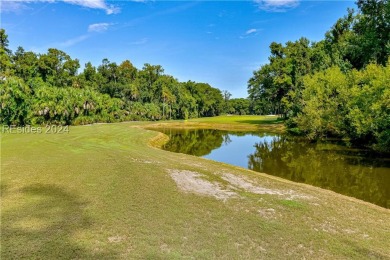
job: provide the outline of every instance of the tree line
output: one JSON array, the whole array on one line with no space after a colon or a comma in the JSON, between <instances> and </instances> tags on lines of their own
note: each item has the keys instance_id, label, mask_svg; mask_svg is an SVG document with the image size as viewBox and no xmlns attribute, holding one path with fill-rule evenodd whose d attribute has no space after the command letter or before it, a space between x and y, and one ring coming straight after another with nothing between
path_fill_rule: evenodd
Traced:
<instances>
[{"instance_id":1,"label":"tree line","mask_svg":"<svg viewBox=\"0 0 390 260\"><path fill-rule=\"evenodd\" d=\"M184 119L215 116L225 113L249 113L231 98L231 94L226 91L222 92L206 83L189 82L180 82L172 76L165 74L162 66L145 63L142 69L137 69L128 59L119 64L103 59L100 65L96 67L90 62L86 63L84 69L80 72L80 63L78 59L73 59L66 52L53 48L48 49L47 53L39 54L29 51L25 51L21 46L13 53L9 48L8 37L4 29L0 29L0 124L7 125L40 125L45 124L74 125L101 122L113 122L129 120L153 120Z\"/></svg>"},{"instance_id":2,"label":"tree line","mask_svg":"<svg viewBox=\"0 0 390 260\"><path fill-rule=\"evenodd\" d=\"M283 44L274 42L270 46L270 53L269 62L256 71L248 82L248 90L250 105L255 113L262 114L279 114L286 118L286 125L291 132L305 135L311 139L327 137L339 137L372 147L380 151L390 152L390 2L386 0L357 0L358 11L349 9L346 15L338 20L325 35L324 39L318 42L312 42L305 38Z\"/></svg>"}]
</instances>

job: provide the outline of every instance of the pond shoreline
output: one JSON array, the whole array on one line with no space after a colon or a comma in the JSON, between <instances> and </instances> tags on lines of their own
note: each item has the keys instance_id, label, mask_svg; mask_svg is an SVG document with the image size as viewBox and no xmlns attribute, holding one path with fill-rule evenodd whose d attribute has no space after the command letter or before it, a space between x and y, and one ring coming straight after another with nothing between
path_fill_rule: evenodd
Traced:
<instances>
[{"instance_id":1,"label":"pond shoreline","mask_svg":"<svg viewBox=\"0 0 390 260\"><path fill-rule=\"evenodd\" d=\"M271 142L281 143L274 149L281 149L280 145L290 147L292 154L296 154L299 158L292 157L289 161L284 161L287 155L281 150L282 154L277 153L273 160L278 161L278 165L271 166L267 155L263 155L267 159L261 159L263 166L258 166L257 157L263 153L270 153L266 150L260 153L252 151L249 159L254 161L249 165L246 156L252 148L251 144L246 148L221 148L229 144L224 144L224 139L231 135L234 140L238 138L242 142L250 137L244 137L245 133L250 135L252 139L256 140L257 136L283 136L283 134L270 131L264 132L260 130L255 131L233 126L233 131L222 128L220 135L216 124L191 124L185 128L186 124L174 122L171 128L169 123L160 124L145 128L150 130L159 131L158 138L152 141L154 147L170 151L194 155L237 166L279 177L298 183L303 183L330 190L352 197L365 200L389 209L389 196L389 187L384 187L388 175L386 171L390 173L390 158L378 155L370 150L357 147L347 147L336 139L311 142L305 139L290 137L285 137L281 140L277 139ZM182 138L175 137L173 141L168 139L183 131L187 134L200 131L191 138L189 147ZM164 148L165 144L169 147L179 140L185 143L175 145L171 148ZM227 137L210 138L215 134ZM293 143L300 144L297 151ZM318 151L307 158L306 154ZM376 194L382 194L379 201ZM216 147L212 146L214 141L217 141ZM323 166L312 167L318 163ZM204 125L208 125L208 128L200 128ZM365 194L364 190L369 190L370 193ZM307 166L299 166L302 162ZM208 132L212 135L206 138ZM299 172L294 170L298 166ZM320 180L325 177L326 182ZM207 144L201 145L206 140ZM355 186L360 187L355 191Z\"/></svg>"},{"instance_id":2,"label":"pond shoreline","mask_svg":"<svg viewBox=\"0 0 390 260\"><path fill-rule=\"evenodd\" d=\"M2 258L34 258L47 259L63 257L72 258L151 258L150 252L154 252L153 258L212 258L251 259L259 258L274 259L293 258L332 259L336 258L363 259L370 257L385 258L389 255L390 224L387 220L390 216L390 210L326 190L218 162L184 154L178 154L154 148L151 144L164 142L165 136L154 131L143 130L145 124L129 123L120 123L85 127L75 127L66 135L14 135L8 134L2 135L2 166L1 177L2 205Z\"/></svg>"}]
</instances>

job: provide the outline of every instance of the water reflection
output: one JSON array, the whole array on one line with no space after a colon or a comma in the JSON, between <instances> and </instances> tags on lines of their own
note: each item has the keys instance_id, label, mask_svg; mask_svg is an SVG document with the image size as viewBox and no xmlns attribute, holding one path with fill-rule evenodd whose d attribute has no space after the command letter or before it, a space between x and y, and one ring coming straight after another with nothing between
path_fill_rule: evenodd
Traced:
<instances>
[{"instance_id":1,"label":"water reflection","mask_svg":"<svg viewBox=\"0 0 390 260\"><path fill-rule=\"evenodd\" d=\"M302 141L290 140L285 137L281 138L275 138L273 142L267 144L259 142L255 144L256 152L248 156L249 160L248 168L258 171L267 173L297 182L301 182L331 190L336 192L368 201L384 207L390 208L390 159L376 157L368 152L356 149L349 149L338 144L326 143L309 143Z\"/></svg>"},{"instance_id":2,"label":"water reflection","mask_svg":"<svg viewBox=\"0 0 390 260\"><path fill-rule=\"evenodd\" d=\"M362 149L350 148L334 141L312 143L302 140L288 138L288 136L263 133L253 133L231 132L215 130L167 130L161 129L160 131L170 135L170 141L165 145L164 149L171 151L201 156L228 163L233 164L287 179L297 182L301 182L331 190L345 195L352 196L390 209L390 157L381 156Z\"/></svg>"},{"instance_id":3,"label":"water reflection","mask_svg":"<svg viewBox=\"0 0 390 260\"><path fill-rule=\"evenodd\" d=\"M221 133L221 131L215 130L182 130L162 129L160 131L166 134L170 137L169 141L163 148L167 150L172 151L179 153L189 154L199 156L204 156L208 154L213 150L219 148L223 143L227 144L231 142L229 135L226 133Z\"/></svg>"}]
</instances>

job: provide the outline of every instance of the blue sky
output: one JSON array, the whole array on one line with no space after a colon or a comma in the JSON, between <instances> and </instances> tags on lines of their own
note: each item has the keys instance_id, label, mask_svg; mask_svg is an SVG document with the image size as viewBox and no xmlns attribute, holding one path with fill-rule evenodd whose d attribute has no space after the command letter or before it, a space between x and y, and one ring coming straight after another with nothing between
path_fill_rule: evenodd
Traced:
<instances>
[{"instance_id":1,"label":"blue sky","mask_svg":"<svg viewBox=\"0 0 390 260\"><path fill-rule=\"evenodd\" d=\"M294 0L218 1L142 1L72 0L21 0L15 1L1 0L1 28L5 29L8 35L11 49L15 51L18 46L40 53L45 53L48 48L56 48L64 51L73 58L79 58L82 70L85 63L90 61L97 67L104 57L116 63L128 59L140 70L145 63L162 65L166 73L172 75L181 81L191 80L208 83L214 87L231 92L235 98L247 96L247 81L252 75L253 71L268 61L270 43L274 41L284 43L290 40L296 40L303 36L315 41L323 39L325 33L338 19L347 13L347 8L355 8L354 1L304 1Z\"/></svg>"}]
</instances>

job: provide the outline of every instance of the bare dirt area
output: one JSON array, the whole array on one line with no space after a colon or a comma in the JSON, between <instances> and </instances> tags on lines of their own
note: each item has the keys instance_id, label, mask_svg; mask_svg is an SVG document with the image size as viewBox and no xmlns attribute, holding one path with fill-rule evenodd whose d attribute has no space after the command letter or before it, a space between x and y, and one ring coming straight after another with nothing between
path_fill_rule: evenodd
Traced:
<instances>
[{"instance_id":1,"label":"bare dirt area","mask_svg":"<svg viewBox=\"0 0 390 260\"><path fill-rule=\"evenodd\" d=\"M225 200L232 197L237 197L238 195L236 192L229 190L222 189L221 185L216 182L211 182L203 179L204 175L199 173L186 170L178 171L180 170L170 170L169 172L171 177L176 183L179 189L183 191L201 195L210 196L220 200Z\"/></svg>"},{"instance_id":2,"label":"bare dirt area","mask_svg":"<svg viewBox=\"0 0 390 260\"><path fill-rule=\"evenodd\" d=\"M233 187L241 189L247 192L258 194L280 195L285 195L280 190L270 189L265 188L257 186L256 186L249 180L243 177L238 176L230 173L224 173L221 178L230 183Z\"/></svg>"},{"instance_id":3,"label":"bare dirt area","mask_svg":"<svg viewBox=\"0 0 390 260\"><path fill-rule=\"evenodd\" d=\"M212 182L206 179L206 175L197 172L186 170L169 170L170 175L180 190L187 192L206 196L210 196L220 200L225 200L231 198L235 198L240 197L238 192L241 191L262 195L266 194L269 195L275 195L289 199L309 199L314 198L311 196L300 194L292 190L283 190L266 188L258 185L247 178L229 173L216 174L215 176L220 176L225 181L229 183L226 188L222 183L215 181Z\"/></svg>"}]
</instances>

